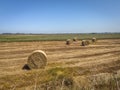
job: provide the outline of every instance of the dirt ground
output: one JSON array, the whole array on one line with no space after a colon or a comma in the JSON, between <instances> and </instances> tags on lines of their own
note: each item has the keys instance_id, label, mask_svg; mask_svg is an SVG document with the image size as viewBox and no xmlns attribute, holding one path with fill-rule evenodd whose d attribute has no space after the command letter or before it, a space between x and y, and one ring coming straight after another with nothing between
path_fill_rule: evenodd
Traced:
<instances>
[{"instance_id":1,"label":"dirt ground","mask_svg":"<svg viewBox=\"0 0 120 90\"><path fill-rule=\"evenodd\" d=\"M55 65L59 67L74 67L76 66L84 68L88 68L95 73L107 72L111 72L115 71L120 70L120 39L107 39L105 40L99 40L95 43L88 46L80 46L81 42L81 41L74 42L70 45L66 45L65 42L66 41L51 41L33 42L11 42L9 43L5 42L1 42L0 45L0 78L7 75L20 75L25 72L22 68L27 62L27 59L30 54L35 50L44 50L47 55L48 60L47 64L46 69L51 68L53 68Z\"/></svg>"}]
</instances>

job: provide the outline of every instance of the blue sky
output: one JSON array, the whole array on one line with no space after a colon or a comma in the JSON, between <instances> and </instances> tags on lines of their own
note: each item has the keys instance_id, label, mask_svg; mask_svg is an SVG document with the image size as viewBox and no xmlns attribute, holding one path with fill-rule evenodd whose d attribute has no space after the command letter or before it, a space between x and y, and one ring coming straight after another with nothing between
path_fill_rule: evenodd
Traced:
<instances>
[{"instance_id":1,"label":"blue sky","mask_svg":"<svg viewBox=\"0 0 120 90\"><path fill-rule=\"evenodd\" d=\"M80 33L99 32L120 32L120 0L0 0L0 33Z\"/></svg>"}]
</instances>

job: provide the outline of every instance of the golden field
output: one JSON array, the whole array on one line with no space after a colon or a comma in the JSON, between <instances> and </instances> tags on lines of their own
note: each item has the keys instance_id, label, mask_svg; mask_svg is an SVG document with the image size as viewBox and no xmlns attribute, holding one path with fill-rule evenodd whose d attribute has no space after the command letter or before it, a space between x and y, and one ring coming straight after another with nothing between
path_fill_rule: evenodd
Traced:
<instances>
[{"instance_id":1,"label":"golden field","mask_svg":"<svg viewBox=\"0 0 120 90\"><path fill-rule=\"evenodd\" d=\"M81 42L82 41L73 42L72 44L68 45L65 44L65 41L46 41L26 42L1 42L0 45L0 90L93 90L115 90L119 89L120 85L120 39L105 39L103 40L99 40L95 43L93 43L87 46L80 46ZM22 70L23 65L27 63L27 60L28 56L35 50L43 50L47 55L48 60L45 69L24 70ZM67 77L68 83L71 82L71 83L67 85L63 83L66 79ZM113 83L114 82L116 82L111 84L111 79ZM54 83L58 83L57 85Z\"/></svg>"}]
</instances>

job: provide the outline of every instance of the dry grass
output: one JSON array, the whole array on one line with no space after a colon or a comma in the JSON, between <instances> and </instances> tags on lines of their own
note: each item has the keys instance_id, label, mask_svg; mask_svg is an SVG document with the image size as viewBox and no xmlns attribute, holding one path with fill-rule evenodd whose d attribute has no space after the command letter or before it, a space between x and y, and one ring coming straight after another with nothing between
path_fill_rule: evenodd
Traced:
<instances>
[{"instance_id":1,"label":"dry grass","mask_svg":"<svg viewBox=\"0 0 120 90\"><path fill-rule=\"evenodd\" d=\"M83 47L78 44L72 44L68 47L69 46L66 46L64 41L56 41L36 42L13 42L9 43L5 42L0 43L0 89L3 90L17 89L18 90L35 90L37 87L37 90L45 90L45 88L56 88L56 90L64 89L69 90L72 88L72 90L90 90L90 88L94 88L96 90L109 90L111 89L109 88L114 88L110 90L117 90L119 88L120 78L120 55L120 39L111 39L107 40L100 40L95 43L97 44L90 44L89 46ZM27 70L22 70L23 65L27 62L27 58L31 53L32 51L40 49L46 52L48 60L47 67L43 70L44 69L25 71ZM117 74L113 74L116 70ZM83 84L86 83L86 87L85 84ZM99 88L102 87L102 89Z\"/></svg>"}]
</instances>

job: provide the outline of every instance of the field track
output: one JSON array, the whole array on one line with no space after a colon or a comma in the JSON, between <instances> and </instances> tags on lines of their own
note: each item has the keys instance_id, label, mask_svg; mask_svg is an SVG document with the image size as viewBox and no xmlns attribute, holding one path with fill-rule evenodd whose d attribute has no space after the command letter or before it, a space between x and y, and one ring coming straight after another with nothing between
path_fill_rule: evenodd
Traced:
<instances>
[{"instance_id":1,"label":"field track","mask_svg":"<svg viewBox=\"0 0 120 90\"><path fill-rule=\"evenodd\" d=\"M47 69L57 67L55 66L62 67L79 67L91 70L92 74L100 73L105 72L110 72L120 70L120 39L108 39L104 40L98 40L97 43L93 44L91 44L88 46L80 46L81 41L79 41L75 42L68 46L65 43L65 41L48 41L42 42L44 41L38 42L4 42L0 43L0 78L7 76L21 75L27 71L22 70L23 65L26 64L28 55L30 55L32 51L36 50L40 50L38 49L45 51L48 57L48 62L46 68Z\"/></svg>"}]
</instances>

